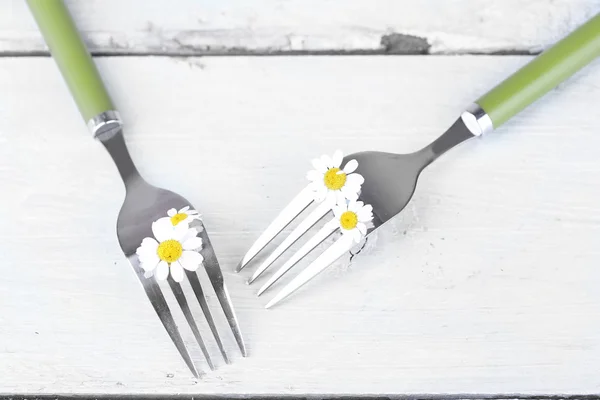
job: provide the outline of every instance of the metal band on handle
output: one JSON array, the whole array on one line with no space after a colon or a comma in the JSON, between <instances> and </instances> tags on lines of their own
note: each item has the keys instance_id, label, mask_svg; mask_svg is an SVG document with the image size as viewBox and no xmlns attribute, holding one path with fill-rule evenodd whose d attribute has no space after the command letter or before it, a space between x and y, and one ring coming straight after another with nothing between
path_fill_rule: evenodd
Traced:
<instances>
[{"instance_id":1,"label":"metal band on handle","mask_svg":"<svg viewBox=\"0 0 600 400\"><path fill-rule=\"evenodd\" d=\"M116 110L110 110L99 114L95 116L87 122L87 125L94 138L100 139L100 140L104 139L106 135L113 136L109 133L116 132L116 130L121 128L123 124L120 115Z\"/></svg>"},{"instance_id":2,"label":"metal band on handle","mask_svg":"<svg viewBox=\"0 0 600 400\"><path fill-rule=\"evenodd\" d=\"M468 107L466 111L461 114L461 118L466 126L473 135L479 136L492 131L494 128L492 121L488 114L477 104L473 103Z\"/></svg>"}]
</instances>

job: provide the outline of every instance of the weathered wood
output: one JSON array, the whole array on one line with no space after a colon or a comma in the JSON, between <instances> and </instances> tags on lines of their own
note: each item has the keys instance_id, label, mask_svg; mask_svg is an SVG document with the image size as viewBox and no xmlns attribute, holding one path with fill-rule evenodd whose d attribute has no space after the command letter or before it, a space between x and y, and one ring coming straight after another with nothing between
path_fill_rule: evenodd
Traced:
<instances>
[{"instance_id":1,"label":"weathered wood","mask_svg":"<svg viewBox=\"0 0 600 400\"><path fill-rule=\"evenodd\" d=\"M213 341L207 339L219 368L195 384L162 328L118 248L113 225L124 194L115 169L100 145L89 138L51 58L0 59L0 182L3 191L0 200L0 393L197 393L234 394L597 393L600 386L600 297L598 287L600 251L600 167L597 154L600 126L595 109L600 93L600 64L594 64L498 131L450 152L425 171L410 207L377 234L374 248L355 258L351 266L337 264L279 307L268 311L261 308L272 295L255 298L256 287L244 284L252 268L237 276L231 271L251 242L303 184L312 157L341 148L348 152L369 149L404 152L415 150L437 137L472 100L527 61L529 57L371 57L181 58L137 57L98 59L99 66L126 122L128 145L142 173L151 181L186 195L202 212L223 268L251 354L242 360L219 314L219 323L234 364L223 366Z\"/></svg>"},{"instance_id":2,"label":"weathered wood","mask_svg":"<svg viewBox=\"0 0 600 400\"><path fill-rule=\"evenodd\" d=\"M178 0L175 7L171 0L127 0L69 0L68 5L93 52L113 54L219 54L244 53L311 52L444 53L536 52L559 39L584 21L600 11L600 0L508 0L489 2L466 0L445 1L349 0L326 1L318 0L268 0L252 3L240 0L201 1L191 0ZM24 2L20 0L0 0L0 54L43 52L45 47Z\"/></svg>"}]
</instances>

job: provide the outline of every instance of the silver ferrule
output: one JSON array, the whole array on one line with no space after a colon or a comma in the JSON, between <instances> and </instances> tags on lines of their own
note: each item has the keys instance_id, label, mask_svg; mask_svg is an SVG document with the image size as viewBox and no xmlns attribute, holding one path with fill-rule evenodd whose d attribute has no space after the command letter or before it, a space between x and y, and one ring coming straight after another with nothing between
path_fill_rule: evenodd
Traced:
<instances>
[{"instance_id":1,"label":"silver ferrule","mask_svg":"<svg viewBox=\"0 0 600 400\"><path fill-rule=\"evenodd\" d=\"M119 130L123 125L122 121L118 112L114 110L109 110L95 116L89 120L87 124L88 128L94 137L95 138L101 139L105 136L111 136Z\"/></svg>"},{"instance_id":2,"label":"silver ferrule","mask_svg":"<svg viewBox=\"0 0 600 400\"><path fill-rule=\"evenodd\" d=\"M466 111L461 114L461 118L464 123L471 133L476 136L479 136L492 131L494 129L492 121L488 114L477 104L473 103L468 107Z\"/></svg>"}]
</instances>

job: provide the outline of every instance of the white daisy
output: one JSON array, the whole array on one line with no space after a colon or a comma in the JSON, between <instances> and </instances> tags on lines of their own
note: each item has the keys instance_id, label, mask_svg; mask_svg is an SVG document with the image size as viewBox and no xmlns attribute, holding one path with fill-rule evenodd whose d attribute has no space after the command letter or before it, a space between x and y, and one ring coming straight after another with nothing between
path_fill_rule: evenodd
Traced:
<instances>
[{"instance_id":1,"label":"white daisy","mask_svg":"<svg viewBox=\"0 0 600 400\"><path fill-rule=\"evenodd\" d=\"M341 165L343 158L343 153L339 150L334 153L333 157L324 155L319 159L314 159L312 163L315 169L308 172L307 177L310 181L315 194L315 199L319 201L326 200L333 206L337 203L342 203L347 199L351 201L356 201L362 185L365 179L359 174L353 172L358 168L358 162L354 159L347 162L342 170Z\"/></svg>"},{"instance_id":2,"label":"white daisy","mask_svg":"<svg viewBox=\"0 0 600 400\"><path fill-rule=\"evenodd\" d=\"M191 271L196 271L203 261L203 256L198 252L202 246L202 239L197 236L198 232L195 228L189 229L186 224L179 224L175 226L166 218L162 218L152 224L152 231L155 238L148 237L144 239L136 252L139 258L141 268L148 272L153 272L157 279L164 280L169 276L169 270L173 279L177 282L181 282L184 277L184 269Z\"/></svg>"},{"instance_id":3,"label":"white daisy","mask_svg":"<svg viewBox=\"0 0 600 400\"><path fill-rule=\"evenodd\" d=\"M174 208L169 209L167 212L169 219L173 226L175 226L183 222L184 224L189 226L193 220L200 220L200 216L198 212L192 209L188 206L186 206L178 211Z\"/></svg>"},{"instance_id":4,"label":"white daisy","mask_svg":"<svg viewBox=\"0 0 600 400\"><path fill-rule=\"evenodd\" d=\"M373 211L372 205L366 205L361 201L352 201L347 204L345 202L337 205L333 208L333 210L335 217L332 223L338 226L344 235L350 235L357 243L367 234L367 224L371 222L373 218L372 209Z\"/></svg>"}]
</instances>

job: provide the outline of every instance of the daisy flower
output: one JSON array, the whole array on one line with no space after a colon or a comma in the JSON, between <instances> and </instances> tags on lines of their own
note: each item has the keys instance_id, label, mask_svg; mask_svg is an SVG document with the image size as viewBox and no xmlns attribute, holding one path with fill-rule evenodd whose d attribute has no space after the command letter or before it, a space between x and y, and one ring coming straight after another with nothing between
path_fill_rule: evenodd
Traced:
<instances>
[{"instance_id":1,"label":"daisy flower","mask_svg":"<svg viewBox=\"0 0 600 400\"><path fill-rule=\"evenodd\" d=\"M169 219L173 226L175 226L182 222L189 226L190 223L195 220L200 220L200 216L198 212L192 209L188 206L186 206L178 211L174 208L169 209L167 212Z\"/></svg>"},{"instance_id":2,"label":"daisy flower","mask_svg":"<svg viewBox=\"0 0 600 400\"><path fill-rule=\"evenodd\" d=\"M203 256L198 252L202 246L202 239L197 236L198 232L195 228L189 229L186 224L180 224L173 226L171 222L167 218L162 218L152 224L152 230L154 238L148 237L143 240L136 252L139 258L142 269L147 272L153 272L157 279L162 280L167 279L169 273L176 282L182 282L184 275L184 269L191 271L196 271L203 261Z\"/></svg>"},{"instance_id":3,"label":"daisy flower","mask_svg":"<svg viewBox=\"0 0 600 400\"><path fill-rule=\"evenodd\" d=\"M334 153L333 158L325 155L318 159L313 159L312 164L315 169L308 172L307 177L311 182L311 185L315 195L315 199L319 201L326 200L333 206L337 203L342 203L347 199L351 201L356 201L362 185L365 179L359 174L353 172L358 168L358 163L355 159L348 161L342 170L341 165L343 158L343 153L339 150Z\"/></svg>"},{"instance_id":4,"label":"daisy flower","mask_svg":"<svg viewBox=\"0 0 600 400\"><path fill-rule=\"evenodd\" d=\"M345 202L337 205L333 208L334 215L335 217L332 223L339 226L340 229L344 235L349 235L358 243L367 234L367 224L373 220L372 205L366 205L361 201L352 201L347 204Z\"/></svg>"}]
</instances>

